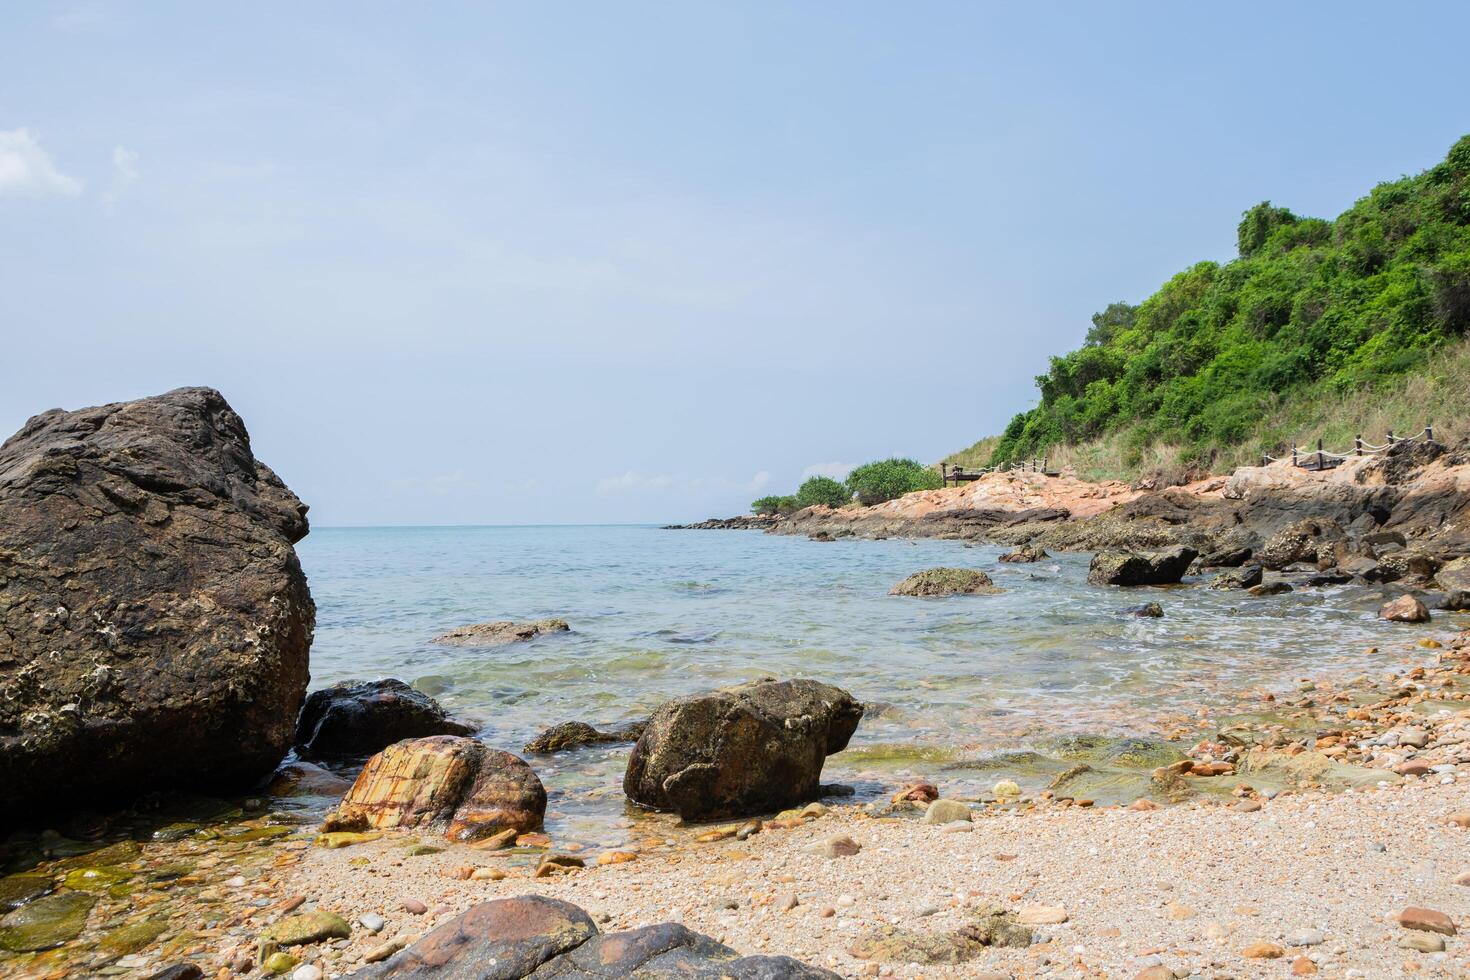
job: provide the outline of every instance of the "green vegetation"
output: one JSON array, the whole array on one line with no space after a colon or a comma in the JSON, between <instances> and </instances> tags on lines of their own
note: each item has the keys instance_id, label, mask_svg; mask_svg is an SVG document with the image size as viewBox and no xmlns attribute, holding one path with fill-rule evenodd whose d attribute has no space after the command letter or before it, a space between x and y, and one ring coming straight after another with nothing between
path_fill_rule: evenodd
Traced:
<instances>
[{"instance_id":1,"label":"green vegetation","mask_svg":"<svg viewBox=\"0 0 1470 980\"><path fill-rule=\"evenodd\" d=\"M802 508L819 504L823 504L834 508L843 506L851 501L852 493L841 483L828 477L814 476L805 481L799 488L796 497L796 504Z\"/></svg>"},{"instance_id":2,"label":"green vegetation","mask_svg":"<svg viewBox=\"0 0 1470 980\"><path fill-rule=\"evenodd\" d=\"M791 513L801 508L796 497L791 495L772 495L760 498L752 502L751 509L754 514L767 516L779 513L784 514Z\"/></svg>"},{"instance_id":3,"label":"green vegetation","mask_svg":"<svg viewBox=\"0 0 1470 980\"><path fill-rule=\"evenodd\" d=\"M942 479L938 472L913 460L904 458L891 458L862 465L854 469L848 476L846 482L847 488L862 504L868 506L896 498L912 491L934 489L942 486Z\"/></svg>"},{"instance_id":4,"label":"green vegetation","mask_svg":"<svg viewBox=\"0 0 1470 980\"><path fill-rule=\"evenodd\" d=\"M1042 402L1014 418L984 460L973 458L986 442L951 458L966 465L997 464L1046 455L1057 465L1073 464L1086 476L1088 459L1117 471L1155 464L1218 468L1280 452L1289 441L1309 442L1315 428L1339 449L1359 430L1380 439L1383 429L1417 430L1438 405L1457 412L1465 409L1463 371L1470 359L1460 341L1470 328L1470 135L1453 146L1445 161L1418 175L1380 185L1334 221L1305 218L1265 201L1245 212L1237 232L1239 258L1226 263L1202 262L1180 273L1138 306L1117 302L1095 316L1082 348L1052 360L1049 371L1037 379ZM1447 370L1448 393L1413 383L1413 377Z\"/></svg>"}]
</instances>

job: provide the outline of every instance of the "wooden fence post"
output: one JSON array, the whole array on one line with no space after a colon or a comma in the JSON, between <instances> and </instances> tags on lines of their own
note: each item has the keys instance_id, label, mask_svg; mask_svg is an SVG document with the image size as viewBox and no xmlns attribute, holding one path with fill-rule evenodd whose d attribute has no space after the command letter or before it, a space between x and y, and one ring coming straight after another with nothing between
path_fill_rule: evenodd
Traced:
<instances>
[{"instance_id":1,"label":"wooden fence post","mask_svg":"<svg viewBox=\"0 0 1470 980\"><path fill-rule=\"evenodd\" d=\"M1320 472L1324 469L1325 459L1323 455L1323 440L1319 438L1318 443L1318 449L1317 453L1318 459L1318 471Z\"/></svg>"},{"instance_id":2,"label":"wooden fence post","mask_svg":"<svg viewBox=\"0 0 1470 980\"><path fill-rule=\"evenodd\" d=\"M1425 430L1426 438L1427 442L1432 443L1434 442L1432 423L1426 425Z\"/></svg>"},{"instance_id":3,"label":"wooden fence post","mask_svg":"<svg viewBox=\"0 0 1470 980\"><path fill-rule=\"evenodd\" d=\"M1358 433L1355 438L1355 455L1360 457L1364 454L1362 448L1363 442L1361 433Z\"/></svg>"},{"instance_id":4,"label":"wooden fence post","mask_svg":"<svg viewBox=\"0 0 1470 980\"><path fill-rule=\"evenodd\" d=\"M1392 429L1389 429L1387 433L1387 444L1390 449L1395 443L1395 439L1394 434Z\"/></svg>"},{"instance_id":5,"label":"wooden fence post","mask_svg":"<svg viewBox=\"0 0 1470 980\"><path fill-rule=\"evenodd\" d=\"M1291 462L1294 467L1299 465L1298 460L1297 446L1294 442L1291 447Z\"/></svg>"}]
</instances>

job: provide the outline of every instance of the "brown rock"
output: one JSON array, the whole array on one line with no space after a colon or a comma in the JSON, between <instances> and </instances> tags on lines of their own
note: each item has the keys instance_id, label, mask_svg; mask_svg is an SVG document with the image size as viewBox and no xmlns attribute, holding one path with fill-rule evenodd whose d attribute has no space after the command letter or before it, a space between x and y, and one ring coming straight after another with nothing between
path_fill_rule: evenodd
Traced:
<instances>
[{"instance_id":1,"label":"brown rock","mask_svg":"<svg viewBox=\"0 0 1470 980\"><path fill-rule=\"evenodd\" d=\"M861 845L848 836L844 835L836 835L822 840L808 846L806 850L830 859L855 855L861 851Z\"/></svg>"},{"instance_id":2,"label":"brown rock","mask_svg":"<svg viewBox=\"0 0 1470 980\"><path fill-rule=\"evenodd\" d=\"M546 619L523 623L508 621L498 621L461 627L436 637L433 642L440 644L460 646L481 646L498 645L528 640L543 635L569 631L569 625L561 619Z\"/></svg>"},{"instance_id":3,"label":"brown rock","mask_svg":"<svg viewBox=\"0 0 1470 980\"><path fill-rule=\"evenodd\" d=\"M1297 976L1307 976L1316 974L1319 971L1317 965L1310 959L1307 956L1303 955L1297 957L1293 962L1291 968L1292 975Z\"/></svg>"},{"instance_id":4,"label":"brown rock","mask_svg":"<svg viewBox=\"0 0 1470 980\"><path fill-rule=\"evenodd\" d=\"M218 391L188 387L155 397L69 412L54 410L39 414L0 447L0 690L0 781L11 809L46 813L67 802L120 803L152 789L240 790L269 774L290 747L295 718L305 693L315 609L293 545L307 534L306 508L253 452L244 424Z\"/></svg>"},{"instance_id":5,"label":"brown rock","mask_svg":"<svg viewBox=\"0 0 1470 980\"><path fill-rule=\"evenodd\" d=\"M890 595L918 597L941 597L955 595L989 595L1001 592L986 573L974 569L952 568L934 568L914 574L896 585L890 591Z\"/></svg>"},{"instance_id":6,"label":"brown rock","mask_svg":"<svg viewBox=\"0 0 1470 980\"><path fill-rule=\"evenodd\" d=\"M1285 955L1285 949L1277 944L1263 941L1251 944L1242 951L1242 957L1249 959L1278 959Z\"/></svg>"},{"instance_id":7,"label":"brown rock","mask_svg":"<svg viewBox=\"0 0 1470 980\"><path fill-rule=\"evenodd\" d=\"M1388 621L1406 623L1422 623L1430 620L1430 613L1423 603L1414 596L1406 594L1385 604L1380 610L1379 617Z\"/></svg>"},{"instance_id":8,"label":"brown rock","mask_svg":"<svg viewBox=\"0 0 1470 980\"><path fill-rule=\"evenodd\" d=\"M467 841L486 837L509 828L524 832L540 826L546 806L545 789L529 766L514 755L487 747L473 739L453 735L399 741L371 758L326 825L326 829L421 827L444 830L449 839Z\"/></svg>"},{"instance_id":9,"label":"brown rock","mask_svg":"<svg viewBox=\"0 0 1470 980\"><path fill-rule=\"evenodd\" d=\"M1405 929L1437 933L1444 935L1455 935L1457 930L1452 920L1444 913L1427 908L1410 906L1396 915L1396 921Z\"/></svg>"}]
</instances>

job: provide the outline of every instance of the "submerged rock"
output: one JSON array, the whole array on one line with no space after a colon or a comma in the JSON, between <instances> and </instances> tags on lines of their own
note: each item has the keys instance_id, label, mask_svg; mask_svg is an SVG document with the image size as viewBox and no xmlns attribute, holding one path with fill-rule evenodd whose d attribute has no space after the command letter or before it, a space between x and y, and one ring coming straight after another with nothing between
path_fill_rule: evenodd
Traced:
<instances>
[{"instance_id":1,"label":"submerged rock","mask_svg":"<svg viewBox=\"0 0 1470 980\"><path fill-rule=\"evenodd\" d=\"M370 758L351 788L322 828L327 831L425 827L443 831L452 840L477 840L506 829L527 832L541 827L546 805L546 792L535 772L520 758L465 737L436 736L398 742Z\"/></svg>"},{"instance_id":2,"label":"submerged rock","mask_svg":"<svg viewBox=\"0 0 1470 980\"><path fill-rule=\"evenodd\" d=\"M646 728L647 722L634 722L612 731L601 731L586 723L573 721L561 723L543 731L524 746L524 751L530 754L550 754L593 745L622 743L636 741Z\"/></svg>"},{"instance_id":3,"label":"submerged rock","mask_svg":"<svg viewBox=\"0 0 1470 980\"><path fill-rule=\"evenodd\" d=\"M306 508L253 453L244 424L218 391L189 387L151 398L70 412L54 410L36 416L0 448L0 689L0 783L11 806L5 817L82 801L122 801L156 788L242 788L268 774L291 746L294 723L305 693L314 608L293 544L307 534Z\"/></svg>"},{"instance_id":4,"label":"submerged rock","mask_svg":"<svg viewBox=\"0 0 1470 980\"><path fill-rule=\"evenodd\" d=\"M1292 585L1282 581L1276 581L1268 583L1263 583L1249 587L1246 592L1253 597L1267 597L1289 593L1295 591Z\"/></svg>"},{"instance_id":5,"label":"submerged rock","mask_svg":"<svg viewBox=\"0 0 1470 980\"><path fill-rule=\"evenodd\" d=\"M953 595L997 594L1003 591L993 586L992 580L986 573L971 569L951 568L935 568L914 574L896 585L890 591L890 595L921 597L939 597Z\"/></svg>"},{"instance_id":6,"label":"submerged rock","mask_svg":"<svg viewBox=\"0 0 1470 980\"><path fill-rule=\"evenodd\" d=\"M1161 604L1157 602L1150 602L1125 608L1121 612L1127 615L1144 618L1160 618L1164 616L1164 610Z\"/></svg>"},{"instance_id":7,"label":"submerged rock","mask_svg":"<svg viewBox=\"0 0 1470 980\"><path fill-rule=\"evenodd\" d=\"M846 747L862 716L863 706L842 689L812 680L773 681L768 679L667 702L656 710L632 751L624 779L624 791L630 800L652 809L673 811L690 820L748 815L777 810L817 798L825 757Z\"/></svg>"},{"instance_id":8,"label":"submerged rock","mask_svg":"<svg viewBox=\"0 0 1470 980\"><path fill-rule=\"evenodd\" d=\"M338 915L323 909L281 919L262 930L257 939L257 960L263 964L269 957L278 952L281 948L320 942L330 939L345 939L351 936L351 928L345 919Z\"/></svg>"},{"instance_id":9,"label":"submerged rock","mask_svg":"<svg viewBox=\"0 0 1470 980\"><path fill-rule=\"evenodd\" d=\"M514 980L532 975L551 977L725 977L763 980L835 980L837 975L784 956L745 956L711 938L674 923L663 923L618 933L601 934L587 913L570 903L534 894L481 903L454 917L382 963L372 964L350 975L358 980L397 978L416 980L450 977L478 977Z\"/></svg>"},{"instance_id":10,"label":"submerged rock","mask_svg":"<svg viewBox=\"0 0 1470 980\"><path fill-rule=\"evenodd\" d=\"M570 629L568 623L560 619L545 619L529 622L497 621L460 627L434 638L434 643L461 646L479 646L498 645L530 640L542 635L566 632Z\"/></svg>"},{"instance_id":11,"label":"submerged rock","mask_svg":"<svg viewBox=\"0 0 1470 980\"><path fill-rule=\"evenodd\" d=\"M23 905L0 918L0 949L13 953L40 951L57 947L79 935L85 926L88 916L97 900L94 896L77 891L45 896Z\"/></svg>"},{"instance_id":12,"label":"submerged rock","mask_svg":"<svg viewBox=\"0 0 1470 980\"><path fill-rule=\"evenodd\" d=\"M8 911L49 893L54 889L52 877L36 874L19 874L0 878L0 912Z\"/></svg>"},{"instance_id":13,"label":"submerged rock","mask_svg":"<svg viewBox=\"0 0 1470 980\"><path fill-rule=\"evenodd\" d=\"M1421 623L1429 621L1431 617L1428 609L1419 599L1412 595L1406 594L1387 603L1381 607L1379 615L1382 619L1393 622L1408 623Z\"/></svg>"},{"instance_id":14,"label":"submerged rock","mask_svg":"<svg viewBox=\"0 0 1470 980\"><path fill-rule=\"evenodd\" d=\"M1155 553L1100 552L1094 556L1089 566L1088 581L1094 584L1129 586L1174 584L1179 582L1197 556L1195 549L1180 545Z\"/></svg>"},{"instance_id":15,"label":"submerged rock","mask_svg":"<svg viewBox=\"0 0 1470 980\"><path fill-rule=\"evenodd\" d=\"M1033 563L1051 557L1042 547L1026 544L1022 544L999 556L999 561L1011 563Z\"/></svg>"},{"instance_id":16,"label":"submerged rock","mask_svg":"<svg viewBox=\"0 0 1470 980\"><path fill-rule=\"evenodd\" d=\"M371 681L344 681L314 692L308 696L297 721L295 745L303 756L330 758L369 755L403 739L442 735L470 735L475 732L472 726L449 718L438 702L400 680L390 678Z\"/></svg>"}]
</instances>

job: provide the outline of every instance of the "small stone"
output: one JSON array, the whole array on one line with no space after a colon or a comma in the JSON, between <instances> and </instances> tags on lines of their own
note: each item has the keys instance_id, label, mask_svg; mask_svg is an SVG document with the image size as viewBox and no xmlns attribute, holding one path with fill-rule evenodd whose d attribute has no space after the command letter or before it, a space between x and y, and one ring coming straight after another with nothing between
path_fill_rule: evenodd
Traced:
<instances>
[{"instance_id":1,"label":"small stone","mask_svg":"<svg viewBox=\"0 0 1470 980\"><path fill-rule=\"evenodd\" d=\"M1128 809L1137 812L1145 812L1160 809L1159 805L1151 800L1144 798L1140 798L1129 805Z\"/></svg>"},{"instance_id":2,"label":"small stone","mask_svg":"<svg viewBox=\"0 0 1470 980\"><path fill-rule=\"evenodd\" d=\"M558 874L566 874L585 867L585 861L581 858L574 855L549 853L544 855L533 876L537 878L547 877Z\"/></svg>"},{"instance_id":3,"label":"small stone","mask_svg":"<svg viewBox=\"0 0 1470 980\"><path fill-rule=\"evenodd\" d=\"M776 905L779 910L784 912L796 908L799 903L798 897L795 892L785 892L777 898Z\"/></svg>"},{"instance_id":4,"label":"small stone","mask_svg":"<svg viewBox=\"0 0 1470 980\"><path fill-rule=\"evenodd\" d=\"M1466 887L1470 887L1470 870L1459 874L1453 879L1453 883L1459 886Z\"/></svg>"},{"instance_id":5,"label":"small stone","mask_svg":"<svg viewBox=\"0 0 1470 980\"><path fill-rule=\"evenodd\" d=\"M1249 799L1242 799L1233 805L1232 809L1238 812L1248 813L1260 811L1262 805L1257 801Z\"/></svg>"},{"instance_id":6,"label":"small stone","mask_svg":"<svg viewBox=\"0 0 1470 980\"><path fill-rule=\"evenodd\" d=\"M1195 911L1190 907L1185 905L1170 903L1167 907L1169 918L1178 921L1186 920L1191 918L1195 915Z\"/></svg>"},{"instance_id":7,"label":"small stone","mask_svg":"<svg viewBox=\"0 0 1470 980\"><path fill-rule=\"evenodd\" d=\"M1279 959L1285 955L1285 949L1277 944L1263 941L1250 944L1242 952L1242 957L1249 959Z\"/></svg>"},{"instance_id":8,"label":"small stone","mask_svg":"<svg viewBox=\"0 0 1470 980\"><path fill-rule=\"evenodd\" d=\"M993 788L994 795L1001 798L1015 798L1021 796L1021 789L1018 784L1011 780L1001 780L996 783Z\"/></svg>"},{"instance_id":9,"label":"small stone","mask_svg":"<svg viewBox=\"0 0 1470 980\"><path fill-rule=\"evenodd\" d=\"M364 960L368 963L375 963L387 959L406 945L404 939L394 939L375 947L365 955Z\"/></svg>"},{"instance_id":10,"label":"small stone","mask_svg":"<svg viewBox=\"0 0 1470 980\"><path fill-rule=\"evenodd\" d=\"M359 924L368 931L375 934L381 931L386 925L386 920L380 915L376 913L368 912L359 917Z\"/></svg>"},{"instance_id":11,"label":"small stone","mask_svg":"<svg viewBox=\"0 0 1470 980\"><path fill-rule=\"evenodd\" d=\"M1403 948L1409 949L1424 953L1432 953L1445 951L1446 945L1442 936L1431 933L1411 933L1402 937L1399 945Z\"/></svg>"},{"instance_id":12,"label":"small stone","mask_svg":"<svg viewBox=\"0 0 1470 980\"><path fill-rule=\"evenodd\" d=\"M1135 977L1134 980L1175 980L1174 970L1160 964L1144 967Z\"/></svg>"},{"instance_id":13,"label":"small stone","mask_svg":"<svg viewBox=\"0 0 1470 980\"><path fill-rule=\"evenodd\" d=\"M419 900L411 898L402 899L401 906L403 910L413 915L424 915L428 910L426 904Z\"/></svg>"},{"instance_id":14,"label":"small stone","mask_svg":"<svg viewBox=\"0 0 1470 980\"><path fill-rule=\"evenodd\" d=\"M848 836L844 835L836 835L822 840L810 845L805 848L808 852L820 855L829 859L856 855L861 849L861 845Z\"/></svg>"},{"instance_id":15,"label":"small stone","mask_svg":"<svg viewBox=\"0 0 1470 980\"><path fill-rule=\"evenodd\" d=\"M735 839L739 841L746 840L763 829L762 821L758 820L753 820L741 826L736 832Z\"/></svg>"},{"instance_id":16,"label":"small stone","mask_svg":"<svg viewBox=\"0 0 1470 980\"><path fill-rule=\"evenodd\" d=\"M1068 921L1068 915L1065 909L1060 906L1030 905L1020 909L1017 915L1017 921L1023 925L1058 925Z\"/></svg>"},{"instance_id":17,"label":"small stone","mask_svg":"<svg viewBox=\"0 0 1470 980\"><path fill-rule=\"evenodd\" d=\"M1291 974L1295 976L1308 976L1318 974L1318 967L1311 959L1304 955L1300 955L1294 959L1291 966Z\"/></svg>"},{"instance_id":18,"label":"small stone","mask_svg":"<svg viewBox=\"0 0 1470 980\"><path fill-rule=\"evenodd\" d=\"M292 975L292 980L322 980L324 975L322 969L312 964L306 964L299 967Z\"/></svg>"},{"instance_id":19,"label":"small stone","mask_svg":"<svg viewBox=\"0 0 1470 980\"><path fill-rule=\"evenodd\" d=\"M507 877L506 873L498 868L484 867L477 867L470 875L471 880L480 880L497 881L502 880Z\"/></svg>"},{"instance_id":20,"label":"small stone","mask_svg":"<svg viewBox=\"0 0 1470 980\"><path fill-rule=\"evenodd\" d=\"M832 907L825 907L819 911L819 916L823 918L830 918L836 915L836 909Z\"/></svg>"},{"instance_id":21,"label":"small stone","mask_svg":"<svg viewBox=\"0 0 1470 980\"><path fill-rule=\"evenodd\" d=\"M261 967L268 973L275 975L285 974L293 969L299 964L299 960L294 956L283 952L276 952L267 956Z\"/></svg>"},{"instance_id":22,"label":"small stone","mask_svg":"<svg viewBox=\"0 0 1470 980\"><path fill-rule=\"evenodd\" d=\"M1285 945L1296 947L1303 947L1319 945L1325 941L1325 936L1321 930L1305 930L1288 935L1285 939Z\"/></svg>"},{"instance_id":23,"label":"small stone","mask_svg":"<svg viewBox=\"0 0 1470 980\"><path fill-rule=\"evenodd\" d=\"M923 819L924 823L932 825L945 824L957 822L969 822L972 818L972 812L969 806L954 800L942 799L936 799L928 805Z\"/></svg>"},{"instance_id":24,"label":"small stone","mask_svg":"<svg viewBox=\"0 0 1470 980\"><path fill-rule=\"evenodd\" d=\"M633 852L628 851L610 850L599 855L596 861L597 865L604 866L631 862L637 859L638 855Z\"/></svg>"},{"instance_id":25,"label":"small stone","mask_svg":"<svg viewBox=\"0 0 1470 980\"><path fill-rule=\"evenodd\" d=\"M1438 933L1444 935L1455 935L1457 930L1453 922L1445 913L1427 908L1410 906L1396 915L1396 920L1404 929Z\"/></svg>"}]
</instances>

